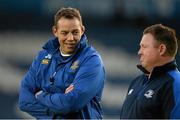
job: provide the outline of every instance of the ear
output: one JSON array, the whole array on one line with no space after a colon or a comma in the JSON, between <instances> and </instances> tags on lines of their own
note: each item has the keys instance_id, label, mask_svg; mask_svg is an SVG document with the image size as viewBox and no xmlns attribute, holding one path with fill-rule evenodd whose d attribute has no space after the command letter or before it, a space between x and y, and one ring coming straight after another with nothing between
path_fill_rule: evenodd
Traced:
<instances>
[{"instance_id":1,"label":"ear","mask_svg":"<svg viewBox=\"0 0 180 120\"><path fill-rule=\"evenodd\" d=\"M159 51L161 56L165 55L167 49L165 44L160 44L159 47Z\"/></svg>"},{"instance_id":2,"label":"ear","mask_svg":"<svg viewBox=\"0 0 180 120\"><path fill-rule=\"evenodd\" d=\"M55 37L57 37L57 28L58 27L54 26L52 27L52 31Z\"/></svg>"},{"instance_id":3,"label":"ear","mask_svg":"<svg viewBox=\"0 0 180 120\"><path fill-rule=\"evenodd\" d=\"M85 28L82 24L81 29L83 35L85 31Z\"/></svg>"}]
</instances>

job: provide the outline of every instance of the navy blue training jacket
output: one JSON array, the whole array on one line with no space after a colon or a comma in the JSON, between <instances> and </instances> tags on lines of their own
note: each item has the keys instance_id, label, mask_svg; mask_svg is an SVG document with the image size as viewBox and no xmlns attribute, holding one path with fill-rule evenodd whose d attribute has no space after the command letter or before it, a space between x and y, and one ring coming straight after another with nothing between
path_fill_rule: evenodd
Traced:
<instances>
[{"instance_id":1,"label":"navy blue training jacket","mask_svg":"<svg viewBox=\"0 0 180 120\"><path fill-rule=\"evenodd\" d=\"M150 78L148 80L148 76L144 74L139 76L133 81L129 87L127 95L123 105L122 108L120 116L121 119L172 119L176 119L176 118L180 119L180 73L177 68L175 61L174 61L160 67L156 67L153 71Z\"/></svg>"},{"instance_id":2,"label":"navy blue training jacket","mask_svg":"<svg viewBox=\"0 0 180 120\"><path fill-rule=\"evenodd\" d=\"M74 54L69 57L65 58L60 55L59 48L59 43L57 38L52 39L47 42L34 60L29 70L26 74L21 83L19 98L19 107L21 110L26 112L38 119L57 118L64 118L87 119L102 119L102 112L100 102L103 89L104 85L105 75L104 65L103 64L100 56L95 49L87 44L87 39L85 35L83 35L76 49ZM74 85L74 89L65 95L65 91L70 85ZM42 90L44 91L35 99L35 92Z\"/></svg>"}]
</instances>

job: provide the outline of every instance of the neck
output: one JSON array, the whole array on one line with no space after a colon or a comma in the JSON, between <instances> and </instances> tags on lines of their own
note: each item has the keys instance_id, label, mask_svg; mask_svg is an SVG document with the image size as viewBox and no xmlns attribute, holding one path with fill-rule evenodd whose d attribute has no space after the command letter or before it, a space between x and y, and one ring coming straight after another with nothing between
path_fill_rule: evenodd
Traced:
<instances>
[{"instance_id":1,"label":"neck","mask_svg":"<svg viewBox=\"0 0 180 120\"><path fill-rule=\"evenodd\" d=\"M63 49L62 51L60 47L60 52L63 57L68 57L72 55L73 54L67 54L63 52Z\"/></svg>"}]
</instances>

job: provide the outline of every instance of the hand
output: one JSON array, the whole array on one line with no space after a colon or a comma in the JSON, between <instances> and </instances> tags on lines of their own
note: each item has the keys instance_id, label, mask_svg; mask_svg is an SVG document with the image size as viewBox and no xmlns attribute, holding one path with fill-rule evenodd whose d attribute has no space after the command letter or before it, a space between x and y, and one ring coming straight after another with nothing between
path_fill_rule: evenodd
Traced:
<instances>
[{"instance_id":1,"label":"hand","mask_svg":"<svg viewBox=\"0 0 180 120\"><path fill-rule=\"evenodd\" d=\"M71 84L68 88L66 88L65 94L66 94L73 90L74 89L74 85Z\"/></svg>"},{"instance_id":2,"label":"hand","mask_svg":"<svg viewBox=\"0 0 180 120\"><path fill-rule=\"evenodd\" d=\"M40 95L43 91L41 90L35 93L35 97L37 98L39 94Z\"/></svg>"}]
</instances>

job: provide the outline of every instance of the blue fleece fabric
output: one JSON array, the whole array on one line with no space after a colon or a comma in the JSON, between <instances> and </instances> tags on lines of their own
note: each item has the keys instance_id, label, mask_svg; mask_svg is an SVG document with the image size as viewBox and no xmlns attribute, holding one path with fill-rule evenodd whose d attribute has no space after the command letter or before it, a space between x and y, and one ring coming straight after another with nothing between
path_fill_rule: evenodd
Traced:
<instances>
[{"instance_id":1,"label":"blue fleece fabric","mask_svg":"<svg viewBox=\"0 0 180 120\"><path fill-rule=\"evenodd\" d=\"M102 112L100 103L103 89L104 86L105 74L104 66L100 56L95 49L87 44L87 39L84 34L76 48L75 53L69 57L64 58L64 57L60 55L59 48L59 43L57 38L50 39L43 47L43 50L39 52L37 56L34 60L25 76L21 82L20 92L19 97L19 106L21 110L26 112L38 119L57 118L64 118L87 119L102 119ZM73 90L66 94L65 95L65 90L71 85L75 86ZM35 99L35 93L40 90L44 91Z\"/></svg>"}]
</instances>

